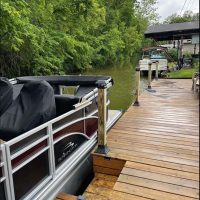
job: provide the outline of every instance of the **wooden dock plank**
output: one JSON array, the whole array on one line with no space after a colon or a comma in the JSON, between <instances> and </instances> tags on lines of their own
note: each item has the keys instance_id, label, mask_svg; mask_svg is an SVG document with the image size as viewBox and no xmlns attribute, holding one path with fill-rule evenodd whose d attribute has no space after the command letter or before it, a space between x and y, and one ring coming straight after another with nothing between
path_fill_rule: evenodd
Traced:
<instances>
[{"instance_id":1,"label":"wooden dock plank","mask_svg":"<svg viewBox=\"0 0 200 200\"><path fill-rule=\"evenodd\" d=\"M197 139L199 137L194 138L190 137L192 135L188 135L188 137L170 136L172 135L164 134L156 134L153 132L149 133L141 132L137 132L121 130L114 130L113 128L112 132L114 132L113 135L108 138L114 137L114 139L118 138L118 137L130 139L130 138L133 139L137 140L138 139L145 139L149 141L160 141L161 143L165 143L178 144L187 145L192 146L190 145L197 146L198 148L199 142ZM197 153L199 153L198 151Z\"/></svg>"},{"instance_id":2,"label":"wooden dock plank","mask_svg":"<svg viewBox=\"0 0 200 200\"><path fill-rule=\"evenodd\" d=\"M114 190L122 192L129 194L137 195L141 197L147 198L155 200L195 200L195 198L194 198L183 196L178 195L161 191L156 190L138 186L125 183L117 182L116 183L114 187Z\"/></svg>"},{"instance_id":3,"label":"wooden dock plank","mask_svg":"<svg viewBox=\"0 0 200 200\"><path fill-rule=\"evenodd\" d=\"M113 163L106 160L101 155L93 154L94 159L94 169L97 172L93 181L86 190L85 195L88 200L93 199L112 200L116 199L123 200L195 200L199 199L199 101L194 95L191 90L192 80L163 80L152 82L152 87L156 92L149 92L145 91L139 98L140 106L136 107L131 106L109 132L107 139L110 151L106 157L114 161Z\"/></svg>"},{"instance_id":4,"label":"wooden dock plank","mask_svg":"<svg viewBox=\"0 0 200 200\"><path fill-rule=\"evenodd\" d=\"M167 172L166 173L166 175L160 174L158 172L144 171L136 169L128 168L124 167L121 173L121 174L133 176L140 177L153 180L159 181L176 185L184 186L185 187L194 188L198 189L199 187L199 182L197 181L189 180L181 178L183 177L179 178L174 176L169 176ZM167 171L167 169L165 170Z\"/></svg>"},{"instance_id":5,"label":"wooden dock plank","mask_svg":"<svg viewBox=\"0 0 200 200\"><path fill-rule=\"evenodd\" d=\"M176 163L173 163L165 161L152 159L150 158L134 156L132 151L130 151L119 149L111 149L109 153L110 156L117 157L122 159L126 159L128 161L132 161L136 162L150 165L159 166L171 169L180 170L186 172L194 173L198 175L199 171L199 167L190 166Z\"/></svg>"},{"instance_id":6,"label":"wooden dock plank","mask_svg":"<svg viewBox=\"0 0 200 200\"><path fill-rule=\"evenodd\" d=\"M155 160L166 161L171 163L175 163L185 165L197 167L199 166L199 162L196 160L192 160L180 158L173 157L170 155L160 155L155 153L151 153L135 151L134 147L119 143L119 144L118 144L111 142L109 143L110 148L112 148L112 152L115 148L116 150L115 152L117 152L117 148L119 148L119 145L121 145L120 149L119 150L131 151L132 155L135 156L139 157L148 158Z\"/></svg>"},{"instance_id":7,"label":"wooden dock plank","mask_svg":"<svg viewBox=\"0 0 200 200\"><path fill-rule=\"evenodd\" d=\"M180 149L180 145L174 146L177 144L172 144L172 145L167 143L157 142L155 143L150 140L147 142L135 139L133 143L131 140L130 142L131 136L129 140L121 137L117 137L117 139L115 138L109 138L110 145L112 143L114 148L115 144L125 145L123 146L129 149L137 151L141 151L140 149L142 148L144 153L145 152L153 153L155 152L158 154L162 155L166 155L166 154L171 156L174 157L184 158L194 160L198 160L199 156L199 152L197 152L198 147L197 147L193 149L187 149L188 146L186 145L181 147ZM155 144L158 143L158 145ZM196 148L196 152L195 150Z\"/></svg>"},{"instance_id":8,"label":"wooden dock plank","mask_svg":"<svg viewBox=\"0 0 200 200\"><path fill-rule=\"evenodd\" d=\"M159 174L163 174L165 175L177 177L189 180L195 180L193 181L198 182L198 174L194 173L181 171L181 169L173 169L157 166L146 164L134 162L128 161L127 160L124 170L127 166L127 168L136 169L140 170L147 171Z\"/></svg>"},{"instance_id":9,"label":"wooden dock plank","mask_svg":"<svg viewBox=\"0 0 200 200\"><path fill-rule=\"evenodd\" d=\"M162 191L178 195L191 197L194 198L198 198L199 196L198 190L193 188L190 188L178 185L172 184L167 183L155 180L144 178L133 176L126 175L124 174L120 174L120 175L117 182L128 183L126 184L135 185L142 187L153 189L158 191Z\"/></svg>"},{"instance_id":10,"label":"wooden dock plank","mask_svg":"<svg viewBox=\"0 0 200 200\"><path fill-rule=\"evenodd\" d=\"M95 177L87 188L86 191L88 193L84 193L84 196L86 196L88 200L89 199L93 199L95 195L96 196L100 196L104 197L101 199L109 198L110 195L113 190L113 188L118 178L118 176L108 175L100 173L96 173L96 175Z\"/></svg>"},{"instance_id":11,"label":"wooden dock plank","mask_svg":"<svg viewBox=\"0 0 200 200\"><path fill-rule=\"evenodd\" d=\"M85 196L86 200L125 200L149 200L148 198L144 198L139 196L128 194L121 192L112 190L118 178L118 176L106 175L107 174L97 173L96 172L95 177L91 183L86 190L85 194L84 192L84 198Z\"/></svg>"},{"instance_id":12,"label":"wooden dock plank","mask_svg":"<svg viewBox=\"0 0 200 200\"><path fill-rule=\"evenodd\" d=\"M77 197L75 196L64 193L59 193L56 198L55 200L77 200Z\"/></svg>"}]
</instances>

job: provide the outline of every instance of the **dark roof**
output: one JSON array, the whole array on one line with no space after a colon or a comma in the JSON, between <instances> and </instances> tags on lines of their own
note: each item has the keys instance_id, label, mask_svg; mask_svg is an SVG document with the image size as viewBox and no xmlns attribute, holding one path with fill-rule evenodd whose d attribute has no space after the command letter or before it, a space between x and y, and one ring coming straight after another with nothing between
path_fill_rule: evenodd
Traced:
<instances>
[{"instance_id":1,"label":"dark roof","mask_svg":"<svg viewBox=\"0 0 200 200\"><path fill-rule=\"evenodd\" d=\"M150 26L144 34L146 38L152 38L158 40L170 39L170 38L174 37L179 38L184 35L184 37L191 37L191 35L199 32L199 21L195 21L191 22L177 23L172 24L168 24L154 25Z\"/></svg>"}]
</instances>

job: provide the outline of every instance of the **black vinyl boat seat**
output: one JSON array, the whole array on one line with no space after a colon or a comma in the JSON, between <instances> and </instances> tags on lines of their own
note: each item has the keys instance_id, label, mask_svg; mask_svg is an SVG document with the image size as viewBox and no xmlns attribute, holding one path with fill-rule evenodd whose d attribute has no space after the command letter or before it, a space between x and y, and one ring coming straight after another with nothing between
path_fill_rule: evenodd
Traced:
<instances>
[{"instance_id":1,"label":"black vinyl boat seat","mask_svg":"<svg viewBox=\"0 0 200 200\"><path fill-rule=\"evenodd\" d=\"M94 87L90 86L79 86L75 94L75 96L81 98L81 99L86 95L91 92L95 90L93 89L97 88L93 86Z\"/></svg>"},{"instance_id":2,"label":"black vinyl boat seat","mask_svg":"<svg viewBox=\"0 0 200 200\"><path fill-rule=\"evenodd\" d=\"M97 87L84 86L86 87L80 86L79 86L76 92L75 96L71 95L55 95L56 109L57 116L59 116L69 111L74 109L74 105L82 101L84 96L93 91Z\"/></svg>"},{"instance_id":3,"label":"black vinyl boat seat","mask_svg":"<svg viewBox=\"0 0 200 200\"><path fill-rule=\"evenodd\" d=\"M0 138L5 141L12 139L50 120L56 117L56 107L53 88L45 81L31 81L23 85L20 93L13 102L7 109L0 117Z\"/></svg>"},{"instance_id":4,"label":"black vinyl boat seat","mask_svg":"<svg viewBox=\"0 0 200 200\"><path fill-rule=\"evenodd\" d=\"M69 111L74 109L74 105L80 102L80 98L70 95L55 95L56 111L56 115L59 116Z\"/></svg>"},{"instance_id":5,"label":"black vinyl boat seat","mask_svg":"<svg viewBox=\"0 0 200 200\"><path fill-rule=\"evenodd\" d=\"M13 97L13 88L12 84L10 84L9 80L3 77L0 77L0 117L12 103Z\"/></svg>"}]
</instances>

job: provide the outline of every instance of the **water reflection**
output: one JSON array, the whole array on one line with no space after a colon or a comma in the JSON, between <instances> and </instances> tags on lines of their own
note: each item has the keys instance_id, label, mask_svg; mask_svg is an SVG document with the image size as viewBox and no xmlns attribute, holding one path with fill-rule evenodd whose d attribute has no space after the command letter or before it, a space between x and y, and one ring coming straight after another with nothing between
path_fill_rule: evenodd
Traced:
<instances>
[{"instance_id":1,"label":"water reflection","mask_svg":"<svg viewBox=\"0 0 200 200\"><path fill-rule=\"evenodd\" d=\"M83 74L92 75L111 75L114 80L114 86L110 89L109 94L109 98L111 102L110 106L110 109L118 109L127 110L130 105L131 105L135 98L135 87L136 83L135 82L135 68L133 65L129 64L126 64L122 65L118 65L105 67L103 68L93 69L86 72ZM141 77L141 90L145 90L143 89L146 88L147 79L143 77Z\"/></svg>"}]
</instances>

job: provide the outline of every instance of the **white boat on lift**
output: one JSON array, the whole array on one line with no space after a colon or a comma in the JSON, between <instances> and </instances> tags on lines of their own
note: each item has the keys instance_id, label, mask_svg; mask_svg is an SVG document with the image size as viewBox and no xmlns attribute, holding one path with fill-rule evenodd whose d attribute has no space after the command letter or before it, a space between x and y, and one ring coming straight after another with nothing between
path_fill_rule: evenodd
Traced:
<instances>
[{"instance_id":1,"label":"white boat on lift","mask_svg":"<svg viewBox=\"0 0 200 200\"><path fill-rule=\"evenodd\" d=\"M162 48L157 47L156 49L152 49L145 51L143 51L142 59L139 62L139 66L141 71L147 72L148 70L148 65L150 61L158 61L158 71L160 72L167 71L168 61ZM156 69L156 64L157 63L153 62L151 67L152 71L155 71Z\"/></svg>"},{"instance_id":2,"label":"white boat on lift","mask_svg":"<svg viewBox=\"0 0 200 200\"><path fill-rule=\"evenodd\" d=\"M44 76L40 77L20 77L10 80L4 78L0 78L0 157L0 200L49 200L54 199L59 192L63 192L78 195L84 184L91 180L92 164L90 153L97 142L98 114L98 107L97 103L99 83L105 83L107 90L113 85L113 81L111 77L107 76ZM107 109L107 130L111 127L121 115L121 111L110 111ZM66 87L74 87L74 94L62 94ZM107 108L110 101L107 98Z\"/></svg>"}]
</instances>

